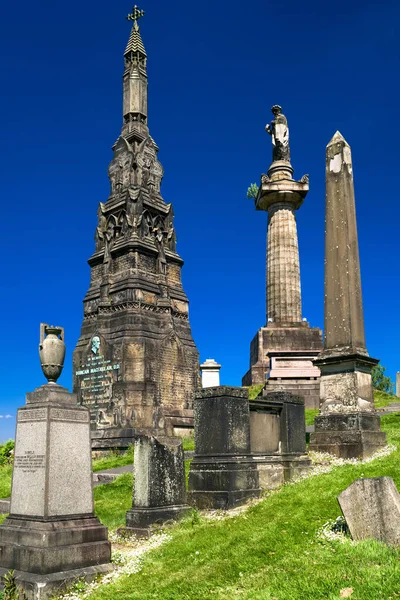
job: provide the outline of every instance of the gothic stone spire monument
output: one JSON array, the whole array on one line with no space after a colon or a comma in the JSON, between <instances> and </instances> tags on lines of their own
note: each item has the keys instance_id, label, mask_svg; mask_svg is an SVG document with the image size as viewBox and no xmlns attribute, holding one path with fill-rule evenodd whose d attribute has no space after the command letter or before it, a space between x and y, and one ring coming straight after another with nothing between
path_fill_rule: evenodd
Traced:
<instances>
[{"instance_id":1,"label":"gothic stone spire monument","mask_svg":"<svg viewBox=\"0 0 400 600\"><path fill-rule=\"evenodd\" d=\"M336 132L326 149L326 220L325 243L325 284L324 349L316 362L321 370L321 412L315 421L315 432L311 434L310 449L333 454L343 458L366 457L385 444L386 434L380 431L380 419L374 407L371 371L378 361L368 355L365 338L354 190L352 162L350 147L340 133Z\"/></svg>"},{"instance_id":2,"label":"gothic stone spire monument","mask_svg":"<svg viewBox=\"0 0 400 600\"><path fill-rule=\"evenodd\" d=\"M266 325L259 330L250 345L250 368L242 380L243 386L266 383L269 392L284 391L303 396L306 408L319 408L319 369L312 364L322 348L322 336L320 328L311 328L302 317L299 253L295 211L299 209L310 187L307 174L299 182L293 179L293 170L290 160L289 129L287 121L280 106L276 105L271 108L274 118L266 127L266 131L271 135L273 147L273 160L267 175L262 175L260 188L255 203L256 209L268 212L267 257L267 295Z\"/></svg>"},{"instance_id":3,"label":"gothic stone spire monument","mask_svg":"<svg viewBox=\"0 0 400 600\"><path fill-rule=\"evenodd\" d=\"M124 55L123 94L123 122L121 134L113 148L114 155L108 170L111 188L107 201L99 205L94 254L88 260L91 270L90 287L84 299L84 318L80 337L74 352L74 389L81 403L90 408L92 426L93 446L97 448L123 444L122 440L132 435L132 431L150 435L181 433L193 426L192 402L195 389L200 388L199 357L192 336L188 318L188 300L182 288L181 277L182 260L177 251L172 206L163 200L160 189L164 169L157 158L158 147L149 133L147 99L147 56L137 21L145 14L135 6L128 18L134 22Z\"/></svg>"}]
</instances>

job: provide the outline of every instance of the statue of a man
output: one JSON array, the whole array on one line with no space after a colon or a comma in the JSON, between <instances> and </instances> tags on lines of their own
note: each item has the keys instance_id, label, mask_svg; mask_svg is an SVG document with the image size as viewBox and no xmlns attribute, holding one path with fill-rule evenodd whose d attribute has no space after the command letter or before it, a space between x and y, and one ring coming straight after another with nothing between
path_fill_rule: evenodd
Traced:
<instances>
[{"instance_id":1,"label":"statue of a man","mask_svg":"<svg viewBox=\"0 0 400 600\"><path fill-rule=\"evenodd\" d=\"M285 161L290 162L289 131L286 117L282 113L282 108L278 105L274 105L271 109L275 119L271 121L271 124L267 124L265 130L272 136L273 150L273 161Z\"/></svg>"}]
</instances>

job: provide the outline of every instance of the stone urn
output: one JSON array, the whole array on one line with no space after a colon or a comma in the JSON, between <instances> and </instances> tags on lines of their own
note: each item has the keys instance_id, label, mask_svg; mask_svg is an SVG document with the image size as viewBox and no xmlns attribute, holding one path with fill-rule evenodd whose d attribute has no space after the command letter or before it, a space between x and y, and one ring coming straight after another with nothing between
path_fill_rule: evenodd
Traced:
<instances>
[{"instance_id":1,"label":"stone urn","mask_svg":"<svg viewBox=\"0 0 400 600\"><path fill-rule=\"evenodd\" d=\"M55 327L42 323L40 324L40 337L39 352L42 369L45 376L49 383L55 383L61 374L64 365L65 353L64 332L64 328L60 327Z\"/></svg>"}]
</instances>

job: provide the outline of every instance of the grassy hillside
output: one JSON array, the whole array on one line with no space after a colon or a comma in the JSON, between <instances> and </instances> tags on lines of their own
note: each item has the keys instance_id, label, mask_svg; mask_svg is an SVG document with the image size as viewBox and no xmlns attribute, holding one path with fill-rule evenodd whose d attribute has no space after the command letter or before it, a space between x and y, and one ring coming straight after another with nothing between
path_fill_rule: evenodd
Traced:
<instances>
[{"instance_id":1,"label":"grassy hillside","mask_svg":"<svg viewBox=\"0 0 400 600\"><path fill-rule=\"evenodd\" d=\"M233 600L335 600L342 597L350 597L354 600L395 599L400 593L400 549L393 549L374 541L354 543L348 538L323 534L323 525L341 515L336 496L357 477L392 476L400 489L400 450L396 449L392 454L363 464L351 464L334 468L331 472L314 476L295 484L286 485L240 515L232 518L206 518L195 512L185 522L167 529L170 539L156 550L148 553L130 575L122 575L115 583L100 586L88 596L95 600L176 600ZM382 425L390 442L400 447L400 414L383 416ZM109 494L114 489L120 502L128 502L132 482L125 476L107 488Z\"/></svg>"}]
</instances>

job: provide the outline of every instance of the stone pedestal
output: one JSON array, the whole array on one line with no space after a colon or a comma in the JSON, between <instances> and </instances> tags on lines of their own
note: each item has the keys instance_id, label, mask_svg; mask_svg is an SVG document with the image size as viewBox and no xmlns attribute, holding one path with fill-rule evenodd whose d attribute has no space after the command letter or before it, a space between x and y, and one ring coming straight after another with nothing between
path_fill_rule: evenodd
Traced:
<instances>
[{"instance_id":1,"label":"stone pedestal","mask_svg":"<svg viewBox=\"0 0 400 600\"><path fill-rule=\"evenodd\" d=\"M396 396L399 397L400 397L400 372L397 372L396 375Z\"/></svg>"},{"instance_id":2,"label":"stone pedestal","mask_svg":"<svg viewBox=\"0 0 400 600\"><path fill-rule=\"evenodd\" d=\"M217 363L214 359L208 359L200 365L202 382L202 388L213 387L218 387L220 384L220 373L221 365Z\"/></svg>"},{"instance_id":3,"label":"stone pedestal","mask_svg":"<svg viewBox=\"0 0 400 600\"><path fill-rule=\"evenodd\" d=\"M314 365L314 361L322 350L322 334L320 328L311 328L307 322L302 322L286 326L269 323L258 331L250 346L250 368L242 380L243 386L266 384L268 389L265 393L283 391L304 397L305 408L319 408L320 400L320 392L319 385L320 369Z\"/></svg>"},{"instance_id":4,"label":"stone pedestal","mask_svg":"<svg viewBox=\"0 0 400 600\"><path fill-rule=\"evenodd\" d=\"M272 489L281 485L295 476L307 471L311 466L311 462L306 453L306 440L304 402L303 398L285 392L269 393L266 385L262 396L250 402L250 444L254 462L259 472L259 480L261 489Z\"/></svg>"},{"instance_id":5,"label":"stone pedestal","mask_svg":"<svg viewBox=\"0 0 400 600\"><path fill-rule=\"evenodd\" d=\"M18 410L10 514L0 529L0 574L4 575L8 570L15 569L17 582L25 591L29 599L41 600L52 595L76 578L93 577L112 568L110 563L111 549L107 536L107 528L103 527L94 515L89 412L87 408L76 406L76 396L54 383L45 385L27 395L27 405Z\"/></svg>"},{"instance_id":6,"label":"stone pedestal","mask_svg":"<svg viewBox=\"0 0 400 600\"><path fill-rule=\"evenodd\" d=\"M250 419L247 389L221 386L198 391L195 396L195 455L190 467L189 478L189 490L191 502L201 509L229 508L245 502L251 498L258 497L260 493L258 471L251 455L250 440Z\"/></svg>"},{"instance_id":7,"label":"stone pedestal","mask_svg":"<svg viewBox=\"0 0 400 600\"><path fill-rule=\"evenodd\" d=\"M315 417L315 432L310 434L310 442L309 449L315 451L328 453L345 459L352 458L366 458L386 444L386 434L380 431L380 419L379 415L372 413L355 412L353 413L322 415Z\"/></svg>"},{"instance_id":8,"label":"stone pedestal","mask_svg":"<svg viewBox=\"0 0 400 600\"><path fill-rule=\"evenodd\" d=\"M123 533L136 535L140 537L148 537L156 526L171 520L177 520L186 514L191 509L186 503L185 471L184 464L184 454L181 441L176 438L158 438L141 436L135 440L134 451L134 493L132 509L126 513L126 527L121 529Z\"/></svg>"}]
</instances>

